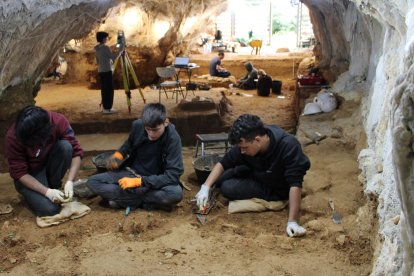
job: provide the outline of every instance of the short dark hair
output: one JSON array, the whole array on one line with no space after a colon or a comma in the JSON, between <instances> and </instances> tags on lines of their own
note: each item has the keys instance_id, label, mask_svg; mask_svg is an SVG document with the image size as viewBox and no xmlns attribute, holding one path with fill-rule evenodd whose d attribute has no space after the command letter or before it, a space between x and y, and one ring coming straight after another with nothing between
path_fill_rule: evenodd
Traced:
<instances>
[{"instance_id":1,"label":"short dark hair","mask_svg":"<svg viewBox=\"0 0 414 276\"><path fill-rule=\"evenodd\" d=\"M247 114L243 114L236 119L231 128L229 135L229 142L233 145L240 143L243 137L246 141L253 141L256 136L262 136L266 134L266 131L263 123L259 117L255 115Z\"/></svg>"},{"instance_id":2,"label":"short dark hair","mask_svg":"<svg viewBox=\"0 0 414 276\"><path fill-rule=\"evenodd\" d=\"M48 112L40 107L32 106L26 106L18 115L16 121L15 128L16 138L24 144L30 146L41 145L48 137L51 134L52 124L51 124Z\"/></svg>"},{"instance_id":3,"label":"short dark hair","mask_svg":"<svg viewBox=\"0 0 414 276\"><path fill-rule=\"evenodd\" d=\"M223 50L221 50L218 52L218 56L224 56L225 55Z\"/></svg>"},{"instance_id":4,"label":"short dark hair","mask_svg":"<svg viewBox=\"0 0 414 276\"><path fill-rule=\"evenodd\" d=\"M96 38L97 42L102 43L105 38L109 36L110 35L106 32L97 32L96 34Z\"/></svg>"},{"instance_id":5,"label":"short dark hair","mask_svg":"<svg viewBox=\"0 0 414 276\"><path fill-rule=\"evenodd\" d=\"M167 117L167 114L165 106L159 103L152 103L144 106L142 113L142 120L144 124L144 126L147 126L151 128L154 128L163 123L164 123Z\"/></svg>"}]
</instances>

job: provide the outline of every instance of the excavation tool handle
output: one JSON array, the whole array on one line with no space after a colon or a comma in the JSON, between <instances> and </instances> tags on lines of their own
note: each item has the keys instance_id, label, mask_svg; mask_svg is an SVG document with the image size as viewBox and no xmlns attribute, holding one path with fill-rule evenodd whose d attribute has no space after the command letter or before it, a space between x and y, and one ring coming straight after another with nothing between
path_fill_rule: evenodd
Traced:
<instances>
[{"instance_id":1,"label":"excavation tool handle","mask_svg":"<svg viewBox=\"0 0 414 276\"><path fill-rule=\"evenodd\" d=\"M332 199L329 199L328 204L329 202L329 205L332 210L332 219L335 224L341 224L342 220L342 218L341 214L338 213L335 209L335 207Z\"/></svg>"},{"instance_id":2,"label":"excavation tool handle","mask_svg":"<svg viewBox=\"0 0 414 276\"><path fill-rule=\"evenodd\" d=\"M119 226L118 230L121 232L123 231L123 227L125 223L126 219L131 211L131 207L129 205L125 210L125 214L122 220L121 221L120 223L119 221Z\"/></svg>"},{"instance_id":3,"label":"excavation tool handle","mask_svg":"<svg viewBox=\"0 0 414 276\"><path fill-rule=\"evenodd\" d=\"M125 216L128 216L131 211L131 207L128 206L125 210Z\"/></svg>"},{"instance_id":4,"label":"excavation tool handle","mask_svg":"<svg viewBox=\"0 0 414 276\"><path fill-rule=\"evenodd\" d=\"M136 173L136 171L131 168L127 166L126 169L128 171L132 173L135 177L140 178L142 177L140 175Z\"/></svg>"}]
</instances>

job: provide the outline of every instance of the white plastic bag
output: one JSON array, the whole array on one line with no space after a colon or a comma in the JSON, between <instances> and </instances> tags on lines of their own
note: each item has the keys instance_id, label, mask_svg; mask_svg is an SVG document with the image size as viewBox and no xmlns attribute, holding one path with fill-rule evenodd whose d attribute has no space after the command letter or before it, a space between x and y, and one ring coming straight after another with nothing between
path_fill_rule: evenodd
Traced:
<instances>
[{"instance_id":1,"label":"white plastic bag","mask_svg":"<svg viewBox=\"0 0 414 276\"><path fill-rule=\"evenodd\" d=\"M336 98L333 93L330 92L325 90L326 91L321 91L314 99L314 103L318 104L319 105L322 112L330 112L336 109L337 107L337 102Z\"/></svg>"}]
</instances>

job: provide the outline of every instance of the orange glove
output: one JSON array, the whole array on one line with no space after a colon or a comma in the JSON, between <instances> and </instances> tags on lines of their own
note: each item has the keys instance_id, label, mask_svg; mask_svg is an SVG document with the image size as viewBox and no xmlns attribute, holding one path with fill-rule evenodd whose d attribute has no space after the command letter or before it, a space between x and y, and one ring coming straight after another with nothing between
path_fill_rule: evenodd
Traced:
<instances>
[{"instance_id":1,"label":"orange glove","mask_svg":"<svg viewBox=\"0 0 414 276\"><path fill-rule=\"evenodd\" d=\"M123 189L132 188L136 188L141 186L142 182L142 181L141 177L132 178L126 177L125 177L118 180L119 186Z\"/></svg>"},{"instance_id":2,"label":"orange glove","mask_svg":"<svg viewBox=\"0 0 414 276\"><path fill-rule=\"evenodd\" d=\"M109 170L114 170L118 169L123 159L124 159L122 154L118 151L117 151L107 160L106 164L106 168Z\"/></svg>"}]
</instances>

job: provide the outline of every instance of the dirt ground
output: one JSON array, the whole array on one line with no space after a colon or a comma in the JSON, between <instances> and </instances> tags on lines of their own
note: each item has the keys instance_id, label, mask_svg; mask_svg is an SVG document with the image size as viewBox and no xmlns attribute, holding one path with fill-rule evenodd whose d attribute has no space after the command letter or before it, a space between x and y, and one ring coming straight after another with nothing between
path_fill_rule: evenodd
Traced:
<instances>
[{"instance_id":1,"label":"dirt ground","mask_svg":"<svg viewBox=\"0 0 414 276\"><path fill-rule=\"evenodd\" d=\"M118 228L118 223L124 218L124 211L105 209L99 205L99 198L81 201L91 207L92 211L89 215L57 226L41 229L36 226L35 218L16 191L8 174L0 174L0 203L10 203L15 210L10 214L0 216L0 272L7 272L13 275L179 275L369 275L373 250L369 230L358 227L357 212L365 204L358 178L359 172L353 147L329 137L318 145L312 144L303 148L313 163L304 180L301 222L307 229L307 235L300 238L288 238L285 232L288 211L235 214L229 214L224 200L209 214L205 225L200 225L191 211L192 205L190 201L199 189L192 164L194 147L185 147L183 151L185 170L182 180L191 188L173 212L133 210L127 218L122 233ZM99 91L86 89L84 85L60 85L51 83L43 85L36 103L50 110L58 110L66 114L72 121L92 120L103 117L99 110ZM267 123L282 124L295 117L283 117L288 112L295 113L291 99L286 105L284 101L294 96L294 91L283 91L284 100L274 95L269 99L256 97L254 91L242 92L254 96L250 97L233 95L229 97L232 102L232 112L227 119L235 118L240 114L248 112L257 114ZM129 116L125 109L123 91L116 91L115 106L121 112L105 117L105 121L128 116L136 117L142 107L142 100L137 94L133 99L133 114ZM96 172L89 154L83 160L80 178L85 178ZM342 224L334 224L331 218L332 213L328 206L328 198L333 198L337 210L343 217ZM158 93L148 89L144 94L148 102L158 102ZM208 94L216 101L221 97L218 89ZM175 101L162 99L169 109L175 106ZM69 91L83 91L81 95Z\"/></svg>"}]
</instances>

